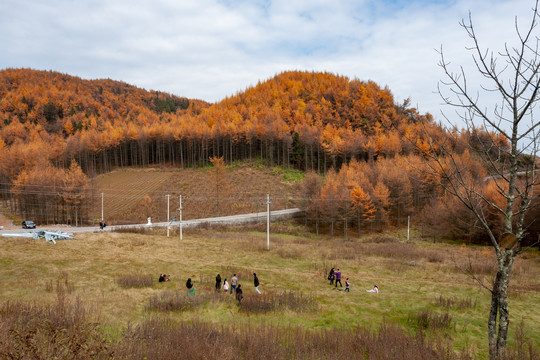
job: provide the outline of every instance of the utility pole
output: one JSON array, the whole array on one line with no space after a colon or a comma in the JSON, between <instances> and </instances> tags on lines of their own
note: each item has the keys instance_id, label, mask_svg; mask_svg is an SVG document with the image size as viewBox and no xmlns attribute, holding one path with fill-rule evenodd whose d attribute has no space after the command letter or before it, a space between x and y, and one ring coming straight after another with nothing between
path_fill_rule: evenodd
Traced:
<instances>
[{"instance_id":1,"label":"utility pole","mask_svg":"<svg viewBox=\"0 0 540 360\"><path fill-rule=\"evenodd\" d=\"M167 237L169 237L170 223L170 196L168 193L167 198Z\"/></svg>"},{"instance_id":2,"label":"utility pole","mask_svg":"<svg viewBox=\"0 0 540 360\"><path fill-rule=\"evenodd\" d=\"M183 237L182 234L182 197L180 194L179 199L179 234L180 239L181 241Z\"/></svg>"},{"instance_id":3,"label":"utility pole","mask_svg":"<svg viewBox=\"0 0 540 360\"><path fill-rule=\"evenodd\" d=\"M267 250L269 250L270 240L270 205L271 201L269 197L269 195L267 192L267 198L265 203L263 203L267 205Z\"/></svg>"}]
</instances>

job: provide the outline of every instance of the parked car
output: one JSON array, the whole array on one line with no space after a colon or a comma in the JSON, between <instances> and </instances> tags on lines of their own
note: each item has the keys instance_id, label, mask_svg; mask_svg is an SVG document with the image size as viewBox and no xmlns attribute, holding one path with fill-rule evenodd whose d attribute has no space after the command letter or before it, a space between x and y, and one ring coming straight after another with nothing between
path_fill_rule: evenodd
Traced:
<instances>
[{"instance_id":1,"label":"parked car","mask_svg":"<svg viewBox=\"0 0 540 360\"><path fill-rule=\"evenodd\" d=\"M27 220L22 222L22 228L27 229L35 229L36 227L35 223L33 221Z\"/></svg>"}]
</instances>

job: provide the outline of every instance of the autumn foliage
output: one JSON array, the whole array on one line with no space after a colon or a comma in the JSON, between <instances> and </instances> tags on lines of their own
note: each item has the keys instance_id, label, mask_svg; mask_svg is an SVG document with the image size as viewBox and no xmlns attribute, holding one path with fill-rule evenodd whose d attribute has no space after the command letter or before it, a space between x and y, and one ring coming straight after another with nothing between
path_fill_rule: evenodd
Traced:
<instances>
[{"instance_id":1,"label":"autumn foliage","mask_svg":"<svg viewBox=\"0 0 540 360\"><path fill-rule=\"evenodd\" d=\"M390 90L370 81L363 81L329 73L296 71L285 72L214 104L175 96L157 91L148 91L114 80L85 80L57 72L22 69L0 70L0 197L10 200L11 210L24 214L30 212L29 206L46 201L47 205L31 211L43 221L77 223L86 218L79 210L88 197L88 177L123 167L142 167L157 165L183 168L214 165L216 170L215 185L217 193L224 180L224 166L238 160L260 160L269 166L293 167L314 173L304 188L308 219L317 226L326 224L332 233L338 226L345 234L354 227L357 232L398 223L412 213L421 213L428 205L433 213L460 214L460 210L443 210L437 199L443 196L426 164L426 152L437 151L427 139L445 139L457 153L463 167L470 171L471 181L486 189L488 196L497 196L496 191L480 181L487 173L465 149L470 146L501 151L508 146L503 140L481 130L474 135L440 128L429 114L421 114L406 101L397 105ZM324 175L324 181L315 179Z\"/></svg>"},{"instance_id":2,"label":"autumn foliage","mask_svg":"<svg viewBox=\"0 0 540 360\"><path fill-rule=\"evenodd\" d=\"M272 165L291 165L325 172L331 165L338 166L354 158L367 160L416 152L414 146L404 143L399 133L421 134L417 123L432 122L430 115L421 115L414 109L395 104L391 92L370 81L364 82L328 73L286 72L213 105L195 100L190 100L155 91L146 91L124 83L110 80L85 80L60 73L22 69L8 69L0 72L0 145L3 166L0 172L3 182L10 182L36 157L27 155L40 153L40 160L50 161L58 167L68 167L74 158L86 174L106 172L117 167L162 164L185 167L208 163L210 156L223 157L226 163L239 159L260 157Z\"/></svg>"}]
</instances>

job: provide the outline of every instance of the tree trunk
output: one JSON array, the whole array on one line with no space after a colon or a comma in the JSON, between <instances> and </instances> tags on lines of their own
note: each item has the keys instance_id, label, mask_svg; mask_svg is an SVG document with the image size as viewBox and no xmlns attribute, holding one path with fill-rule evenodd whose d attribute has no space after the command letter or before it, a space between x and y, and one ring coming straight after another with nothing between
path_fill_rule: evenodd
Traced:
<instances>
[{"instance_id":1,"label":"tree trunk","mask_svg":"<svg viewBox=\"0 0 540 360\"><path fill-rule=\"evenodd\" d=\"M500 255L502 257L499 261L498 271L493 285L491 306L488 321L488 329L489 349L490 359L504 359L508 333L509 319L509 314L507 293L511 270L516 254L513 249ZM497 325L497 316L498 318L498 328Z\"/></svg>"}]
</instances>

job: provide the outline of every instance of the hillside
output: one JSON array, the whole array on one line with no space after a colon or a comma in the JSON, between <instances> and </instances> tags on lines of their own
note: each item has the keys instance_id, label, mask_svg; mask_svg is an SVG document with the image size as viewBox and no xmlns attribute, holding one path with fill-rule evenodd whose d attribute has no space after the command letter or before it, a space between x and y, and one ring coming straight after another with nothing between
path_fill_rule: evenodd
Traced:
<instances>
[{"instance_id":1,"label":"hillside","mask_svg":"<svg viewBox=\"0 0 540 360\"><path fill-rule=\"evenodd\" d=\"M4 166L0 168L0 176L4 182L12 182L23 169L38 163L50 162L67 168L73 159L89 174L102 173L118 167L160 164L189 167L207 163L210 156L224 156L227 162L259 156L269 163L323 171L353 157L366 159L414 152L413 148L400 140L399 131L415 134L419 124L431 122L431 116L422 116L405 104L395 104L391 92L371 82L365 82L327 73L285 72L214 105L161 93L142 90L124 83L107 80L84 80L59 73L19 69L0 70L0 157Z\"/></svg>"},{"instance_id":2,"label":"hillside","mask_svg":"<svg viewBox=\"0 0 540 360\"><path fill-rule=\"evenodd\" d=\"M93 200L87 205L92 207L87 212L94 214L94 223L100 220L101 212L101 193L104 193L104 217L109 224L142 223L150 216L155 221L167 221L167 195L170 195L169 204L170 217L178 217L179 195L183 196L183 219L194 219L218 216L216 196L216 191L213 185L213 168L208 167L201 169L186 169L182 170L151 168L145 169L123 169L101 175L92 180ZM220 216L266 211L264 203L267 192L272 198L272 209L283 209L298 205L298 183L288 181L280 169L270 169L259 166L251 166L247 163L240 163L228 168L225 175L227 189L220 194L219 204Z\"/></svg>"},{"instance_id":3,"label":"hillside","mask_svg":"<svg viewBox=\"0 0 540 360\"><path fill-rule=\"evenodd\" d=\"M399 138L399 132L420 133L412 128L431 121L429 116L423 116L404 105L395 105L390 90L381 88L372 82L364 82L328 73L286 72L213 105L157 92L149 92L124 83L110 80L86 80L55 72L24 69L7 69L0 71L0 185L0 195L13 212L39 213L41 217L53 216L57 222L83 222L96 217L79 208L89 184L82 174L90 178L118 168L163 166L184 169L208 166L211 156L223 157L227 165L239 160L258 161L269 167L309 169L324 173L332 166L337 167L353 158L368 160L416 153L414 147Z\"/></svg>"}]
</instances>

